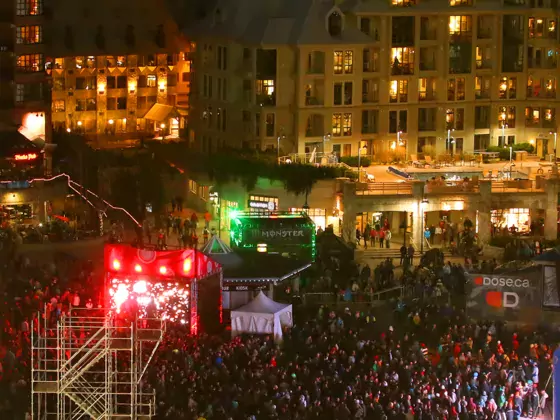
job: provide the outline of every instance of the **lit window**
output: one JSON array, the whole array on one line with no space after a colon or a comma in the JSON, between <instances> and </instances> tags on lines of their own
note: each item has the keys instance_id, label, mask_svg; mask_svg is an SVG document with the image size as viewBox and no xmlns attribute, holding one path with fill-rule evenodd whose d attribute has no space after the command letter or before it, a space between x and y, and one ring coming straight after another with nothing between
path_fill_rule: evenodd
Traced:
<instances>
[{"instance_id":1,"label":"lit window","mask_svg":"<svg viewBox=\"0 0 560 420\"><path fill-rule=\"evenodd\" d=\"M398 81L396 80L392 80L390 83L390 87L389 91L390 95L390 100L391 102L395 102L397 101Z\"/></svg>"},{"instance_id":2,"label":"lit window","mask_svg":"<svg viewBox=\"0 0 560 420\"><path fill-rule=\"evenodd\" d=\"M156 87L157 82L157 78L156 75L147 75L147 87Z\"/></svg>"},{"instance_id":3,"label":"lit window","mask_svg":"<svg viewBox=\"0 0 560 420\"><path fill-rule=\"evenodd\" d=\"M344 54L344 73L349 74L353 73L353 51L349 50L346 50Z\"/></svg>"},{"instance_id":4,"label":"lit window","mask_svg":"<svg viewBox=\"0 0 560 420\"><path fill-rule=\"evenodd\" d=\"M392 80L390 83L390 102L407 102L408 98L408 80Z\"/></svg>"},{"instance_id":5,"label":"lit window","mask_svg":"<svg viewBox=\"0 0 560 420\"><path fill-rule=\"evenodd\" d=\"M468 34L471 32L471 16L449 16L449 32L451 35Z\"/></svg>"},{"instance_id":6,"label":"lit window","mask_svg":"<svg viewBox=\"0 0 560 420\"><path fill-rule=\"evenodd\" d=\"M407 47L400 47L391 49L392 71L392 75L409 74L414 74L414 49Z\"/></svg>"},{"instance_id":7,"label":"lit window","mask_svg":"<svg viewBox=\"0 0 560 420\"><path fill-rule=\"evenodd\" d=\"M542 38L544 34L544 20L541 18L530 17L528 20L529 37L532 38ZM553 23L553 32L555 27L555 23Z\"/></svg>"},{"instance_id":8,"label":"lit window","mask_svg":"<svg viewBox=\"0 0 560 420\"><path fill-rule=\"evenodd\" d=\"M515 106L511 106L507 107L500 107L498 114L498 120L500 127L503 127L504 125L509 128L515 128L516 115L516 110Z\"/></svg>"},{"instance_id":9,"label":"lit window","mask_svg":"<svg viewBox=\"0 0 560 420\"><path fill-rule=\"evenodd\" d=\"M449 4L451 7L464 6L470 6L472 5L471 0L449 0Z\"/></svg>"},{"instance_id":10,"label":"lit window","mask_svg":"<svg viewBox=\"0 0 560 420\"><path fill-rule=\"evenodd\" d=\"M334 73L337 74L342 74L343 72L343 51L336 51L335 50L333 59L334 59L333 65Z\"/></svg>"},{"instance_id":11,"label":"lit window","mask_svg":"<svg viewBox=\"0 0 560 420\"><path fill-rule=\"evenodd\" d=\"M42 42L42 27L37 25L31 26L21 26L16 28L16 42L19 44L37 44Z\"/></svg>"},{"instance_id":12,"label":"lit window","mask_svg":"<svg viewBox=\"0 0 560 420\"><path fill-rule=\"evenodd\" d=\"M555 110L550 108L545 108L544 111L544 116L545 120L550 121L554 120L554 118Z\"/></svg>"},{"instance_id":13,"label":"lit window","mask_svg":"<svg viewBox=\"0 0 560 420\"><path fill-rule=\"evenodd\" d=\"M352 114L350 113L346 113L344 114L343 125L343 136L351 136L352 134Z\"/></svg>"},{"instance_id":14,"label":"lit window","mask_svg":"<svg viewBox=\"0 0 560 420\"><path fill-rule=\"evenodd\" d=\"M44 65L43 54L31 54L27 55L22 55L17 57L16 66L19 71L28 72L38 72L44 70Z\"/></svg>"},{"instance_id":15,"label":"lit window","mask_svg":"<svg viewBox=\"0 0 560 420\"><path fill-rule=\"evenodd\" d=\"M501 77L499 85L499 99L516 99L516 77Z\"/></svg>"},{"instance_id":16,"label":"lit window","mask_svg":"<svg viewBox=\"0 0 560 420\"><path fill-rule=\"evenodd\" d=\"M63 100L54 100L53 103L52 108L53 112L65 112L65 101Z\"/></svg>"},{"instance_id":17,"label":"lit window","mask_svg":"<svg viewBox=\"0 0 560 420\"><path fill-rule=\"evenodd\" d=\"M341 136L342 132L342 114L338 113L334 113L332 117L332 135L335 136Z\"/></svg>"},{"instance_id":18,"label":"lit window","mask_svg":"<svg viewBox=\"0 0 560 420\"><path fill-rule=\"evenodd\" d=\"M43 14L43 0L17 0L16 7L16 16L37 16Z\"/></svg>"},{"instance_id":19,"label":"lit window","mask_svg":"<svg viewBox=\"0 0 560 420\"><path fill-rule=\"evenodd\" d=\"M257 80L257 93L259 94L266 95L270 96L274 94L275 88L275 81L273 80Z\"/></svg>"}]
</instances>

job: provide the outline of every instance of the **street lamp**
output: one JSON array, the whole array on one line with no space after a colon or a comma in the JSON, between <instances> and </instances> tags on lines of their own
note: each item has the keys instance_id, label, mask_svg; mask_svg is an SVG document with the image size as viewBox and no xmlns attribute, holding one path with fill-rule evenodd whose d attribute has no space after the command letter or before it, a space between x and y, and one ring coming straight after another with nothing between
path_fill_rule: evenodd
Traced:
<instances>
[{"instance_id":1,"label":"street lamp","mask_svg":"<svg viewBox=\"0 0 560 420\"><path fill-rule=\"evenodd\" d=\"M429 202L427 198L423 198L420 204L421 222L421 235L420 242L421 240L421 245L420 249L421 255L423 254L424 246L424 242L425 238L424 234L425 226L424 215L424 211L427 206Z\"/></svg>"},{"instance_id":2,"label":"street lamp","mask_svg":"<svg viewBox=\"0 0 560 420\"><path fill-rule=\"evenodd\" d=\"M453 129L448 129L447 132L447 149L452 157L453 155L453 149L452 145L454 142L454 141L451 137L451 132L455 130Z\"/></svg>"},{"instance_id":3,"label":"street lamp","mask_svg":"<svg viewBox=\"0 0 560 420\"><path fill-rule=\"evenodd\" d=\"M360 169L361 165L361 159L362 149L366 150L368 149L364 146L363 148L360 144L359 146L358 151L358 182L361 182L361 173Z\"/></svg>"},{"instance_id":4,"label":"street lamp","mask_svg":"<svg viewBox=\"0 0 560 420\"><path fill-rule=\"evenodd\" d=\"M326 157L326 149L325 151L326 146L325 143L331 139L331 135L332 134L328 133L324 135L323 134L323 139L322 148L323 156Z\"/></svg>"},{"instance_id":5,"label":"street lamp","mask_svg":"<svg viewBox=\"0 0 560 420\"><path fill-rule=\"evenodd\" d=\"M277 138L277 155L278 163L280 163L280 143L281 139L285 139L286 137L285 135L281 135L279 134Z\"/></svg>"},{"instance_id":6,"label":"street lamp","mask_svg":"<svg viewBox=\"0 0 560 420\"><path fill-rule=\"evenodd\" d=\"M506 146L506 144L505 129L509 127L508 126L504 119L504 121L502 123L502 139L504 146L505 148ZM505 118L505 115L502 116Z\"/></svg>"},{"instance_id":7,"label":"street lamp","mask_svg":"<svg viewBox=\"0 0 560 420\"><path fill-rule=\"evenodd\" d=\"M402 140L401 135L402 137L402 130L399 130L397 133L397 142L398 146L405 146L405 154L404 158L406 164L407 161L407 145L406 141Z\"/></svg>"},{"instance_id":8,"label":"street lamp","mask_svg":"<svg viewBox=\"0 0 560 420\"><path fill-rule=\"evenodd\" d=\"M553 134L554 136L554 160L556 163L557 153L557 132L549 132L549 134Z\"/></svg>"}]
</instances>

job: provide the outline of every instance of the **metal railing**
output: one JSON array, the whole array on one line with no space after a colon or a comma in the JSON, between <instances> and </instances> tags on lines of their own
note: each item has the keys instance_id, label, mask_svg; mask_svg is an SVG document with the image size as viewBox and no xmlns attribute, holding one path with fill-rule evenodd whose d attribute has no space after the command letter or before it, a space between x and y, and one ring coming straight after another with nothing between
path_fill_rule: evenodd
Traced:
<instances>
[{"instance_id":1,"label":"metal railing","mask_svg":"<svg viewBox=\"0 0 560 420\"><path fill-rule=\"evenodd\" d=\"M299 154L295 153L285 156L279 157L279 164L288 164L292 163L307 164L334 165L339 164L339 160L337 155L333 153L316 152L314 153L303 153Z\"/></svg>"},{"instance_id":2,"label":"metal railing","mask_svg":"<svg viewBox=\"0 0 560 420\"><path fill-rule=\"evenodd\" d=\"M404 298L405 292L405 288L402 286L396 286L391 288L372 293L360 292L352 292L351 300L345 300L343 295L325 292L316 292L306 293L302 295L302 298L304 305L320 305L324 304L331 305L344 305L350 303L358 303L369 304L373 302L392 299L400 299Z\"/></svg>"},{"instance_id":3,"label":"metal railing","mask_svg":"<svg viewBox=\"0 0 560 420\"><path fill-rule=\"evenodd\" d=\"M373 182L369 183L357 183L356 194L359 195L412 195L412 184L405 182Z\"/></svg>"},{"instance_id":4,"label":"metal railing","mask_svg":"<svg viewBox=\"0 0 560 420\"><path fill-rule=\"evenodd\" d=\"M433 182L427 182L423 189L426 194L442 194L465 193L480 193L478 182L474 181L452 181L441 184Z\"/></svg>"},{"instance_id":5,"label":"metal railing","mask_svg":"<svg viewBox=\"0 0 560 420\"><path fill-rule=\"evenodd\" d=\"M544 185L542 185L533 180L521 179L523 180L514 180L494 181L491 183L492 193L501 193L524 192L544 192Z\"/></svg>"}]
</instances>

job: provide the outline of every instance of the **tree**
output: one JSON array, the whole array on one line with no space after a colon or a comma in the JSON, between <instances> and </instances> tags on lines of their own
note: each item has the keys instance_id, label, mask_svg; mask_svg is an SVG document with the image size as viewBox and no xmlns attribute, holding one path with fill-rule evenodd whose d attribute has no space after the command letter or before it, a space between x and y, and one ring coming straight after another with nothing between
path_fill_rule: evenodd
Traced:
<instances>
[{"instance_id":1,"label":"tree","mask_svg":"<svg viewBox=\"0 0 560 420\"><path fill-rule=\"evenodd\" d=\"M141 216L139 206L139 199L137 183L137 179L133 172L129 169L119 169L114 175L111 184L111 203L115 206L124 208L132 214L135 218L139 218Z\"/></svg>"}]
</instances>

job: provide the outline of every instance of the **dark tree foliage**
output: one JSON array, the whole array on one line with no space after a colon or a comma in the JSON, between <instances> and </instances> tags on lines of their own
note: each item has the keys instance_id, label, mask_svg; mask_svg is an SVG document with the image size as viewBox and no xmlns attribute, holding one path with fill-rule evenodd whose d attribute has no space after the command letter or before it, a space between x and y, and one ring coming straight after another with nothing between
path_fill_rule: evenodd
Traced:
<instances>
[{"instance_id":1,"label":"dark tree foliage","mask_svg":"<svg viewBox=\"0 0 560 420\"><path fill-rule=\"evenodd\" d=\"M158 144L154 143L149 146L159 158L174 164L192 173L206 174L220 186L230 181L240 181L248 191L255 187L259 177L266 178L275 181L283 182L285 189L289 192L301 195L309 192L317 181L344 176L344 172L340 168L334 167L316 166L308 164L277 164L276 159L265 154L257 154L253 151L249 152L236 150L229 150L210 155L204 155L190 149L182 143Z\"/></svg>"},{"instance_id":2,"label":"dark tree foliage","mask_svg":"<svg viewBox=\"0 0 560 420\"><path fill-rule=\"evenodd\" d=\"M137 178L133 171L127 168L119 169L113 176L111 184L111 198L110 200L113 205L126 209L136 218L143 216L141 215L139 204L139 197L137 183Z\"/></svg>"}]
</instances>

